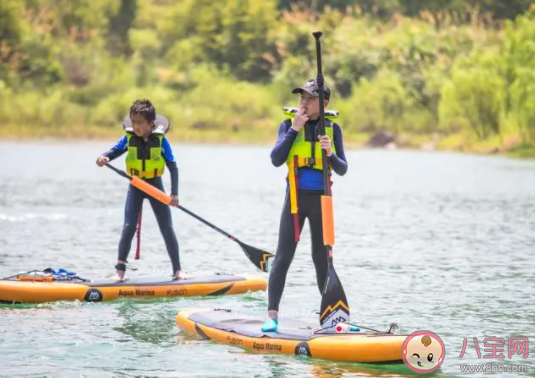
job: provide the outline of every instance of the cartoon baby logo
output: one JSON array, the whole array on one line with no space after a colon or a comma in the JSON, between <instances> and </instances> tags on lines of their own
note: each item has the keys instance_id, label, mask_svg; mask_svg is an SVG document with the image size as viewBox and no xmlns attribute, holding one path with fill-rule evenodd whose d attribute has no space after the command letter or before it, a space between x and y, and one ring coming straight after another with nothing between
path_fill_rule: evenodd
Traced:
<instances>
[{"instance_id":1,"label":"cartoon baby logo","mask_svg":"<svg viewBox=\"0 0 535 378\"><path fill-rule=\"evenodd\" d=\"M413 371L419 373L429 373L438 369L444 360L445 352L445 348L441 339L434 333L426 331L418 331L410 335L409 335L403 344L402 351L402 357L405 364Z\"/></svg>"}]
</instances>

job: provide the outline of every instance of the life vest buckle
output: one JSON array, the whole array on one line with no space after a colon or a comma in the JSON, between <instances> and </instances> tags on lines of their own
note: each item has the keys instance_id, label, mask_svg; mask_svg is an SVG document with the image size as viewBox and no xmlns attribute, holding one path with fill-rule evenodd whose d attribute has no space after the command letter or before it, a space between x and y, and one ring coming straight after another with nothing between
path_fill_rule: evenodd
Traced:
<instances>
[{"instance_id":1,"label":"life vest buckle","mask_svg":"<svg viewBox=\"0 0 535 378\"><path fill-rule=\"evenodd\" d=\"M308 157L310 158L305 158L305 164L310 167L314 167L314 166L316 163L316 159L313 157Z\"/></svg>"}]
</instances>

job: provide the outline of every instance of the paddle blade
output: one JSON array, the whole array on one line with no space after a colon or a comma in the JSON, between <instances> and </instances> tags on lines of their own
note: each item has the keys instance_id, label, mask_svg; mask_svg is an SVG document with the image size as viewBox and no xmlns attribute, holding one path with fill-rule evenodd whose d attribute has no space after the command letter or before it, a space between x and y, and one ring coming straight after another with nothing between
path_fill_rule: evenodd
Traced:
<instances>
[{"instance_id":1,"label":"paddle blade","mask_svg":"<svg viewBox=\"0 0 535 378\"><path fill-rule=\"evenodd\" d=\"M332 264L330 264L328 269L326 282L323 290L322 297L320 315L320 324L322 328L332 327L341 322L349 323L350 319L350 312L348 303L341 283L336 273Z\"/></svg>"},{"instance_id":2,"label":"paddle blade","mask_svg":"<svg viewBox=\"0 0 535 378\"><path fill-rule=\"evenodd\" d=\"M259 269L264 272L269 272L269 263L270 259L274 258L274 254L267 252L240 242L239 243L241 247L251 262Z\"/></svg>"},{"instance_id":3,"label":"paddle blade","mask_svg":"<svg viewBox=\"0 0 535 378\"><path fill-rule=\"evenodd\" d=\"M131 184L142 191L165 204L168 205L170 204L171 200L169 196L157 188L151 185L137 177L133 176L131 179Z\"/></svg>"},{"instance_id":4,"label":"paddle blade","mask_svg":"<svg viewBox=\"0 0 535 378\"><path fill-rule=\"evenodd\" d=\"M331 246L335 244L334 227L333 204L332 197L323 195L321 198L321 207L322 219L323 235L324 245Z\"/></svg>"}]
</instances>

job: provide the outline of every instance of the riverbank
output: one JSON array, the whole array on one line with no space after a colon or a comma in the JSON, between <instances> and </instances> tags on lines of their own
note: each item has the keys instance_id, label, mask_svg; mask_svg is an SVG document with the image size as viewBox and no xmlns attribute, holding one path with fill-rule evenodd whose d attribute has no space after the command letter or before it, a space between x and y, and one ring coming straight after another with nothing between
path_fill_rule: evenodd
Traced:
<instances>
[{"instance_id":1,"label":"riverbank","mask_svg":"<svg viewBox=\"0 0 535 378\"><path fill-rule=\"evenodd\" d=\"M298 99L291 89L318 75L312 30L326 30L323 38L324 76L332 91L328 108L340 112L336 121L343 127L346 145L363 147L381 130L395 135L395 140L378 137L375 146L535 157L534 89L531 75L535 9L516 9L516 19L504 22L509 16L490 21L487 14L464 10L466 17L450 17L434 8L438 13L433 16L410 12L386 17L352 8L316 10L296 8L280 9L275 2L259 2L259 7L246 7L251 13L225 2L176 4L146 1L117 19L107 7L74 7L68 10L77 17L63 17L63 10L42 5L10 7L6 17L12 38L6 51L7 62L0 71L0 138L118 139L121 123L134 99L149 98L159 112L173 121L169 138L178 142L209 143L272 144L275 140L278 124L285 116L283 106L298 106ZM197 29L198 25L224 25L235 32L213 39L222 31ZM78 38L68 21L86 14L88 24L81 23ZM208 21L185 26L201 13ZM49 30L47 19L58 19L57 30ZM183 25L179 29L161 25Z\"/></svg>"},{"instance_id":2,"label":"riverbank","mask_svg":"<svg viewBox=\"0 0 535 378\"><path fill-rule=\"evenodd\" d=\"M368 144L375 135L367 133L356 133L349 131L344 131L344 140L346 148L356 149L369 148L403 149L471 153L486 155L499 155L516 158L535 159L535 142L527 143L522 143L518 135L513 134L481 140L477 140L474 136L460 133L442 137L435 135L411 135L407 134L393 135L395 141L381 146ZM207 130L184 130L172 127L167 135L168 139L175 143L198 143L248 145L272 145L276 139L276 126L269 126L265 124L245 129L238 129L230 131L213 129ZM69 128L59 127L36 128L31 126L11 125L0 127L0 139L21 141L28 140L105 140L114 141L120 137L122 131L120 127L115 128L95 126L82 127L74 126Z\"/></svg>"}]
</instances>

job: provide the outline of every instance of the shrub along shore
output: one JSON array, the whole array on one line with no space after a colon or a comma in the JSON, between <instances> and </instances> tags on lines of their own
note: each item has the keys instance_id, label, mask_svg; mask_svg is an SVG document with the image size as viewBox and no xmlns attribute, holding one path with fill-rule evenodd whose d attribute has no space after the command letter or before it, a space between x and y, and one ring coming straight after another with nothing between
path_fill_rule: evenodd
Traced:
<instances>
[{"instance_id":1,"label":"shrub along shore","mask_svg":"<svg viewBox=\"0 0 535 378\"><path fill-rule=\"evenodd\" d=\"M62 7L62 2L9 0L0 4L0 139L115 139L120 135L122 122L132 101L137 98L149 98L172 123L169 139L179 142L273 144L278 125L284 118L282 106L296 106L296 97L289 92L293 87L316 75L313 30L323 30L324 75L333 92L329 108L338 110L346 144L353 147L385 144L389 147L505 154L522 157L535 157L535 21L529 8L514 0L508 8L492 8L493 1L486 2L488 9L462 7L463 2L424 2L437 5L428 9L411 1L393 0L391 7L357 8L349 0L337 2L337 8L323 7L322 2L314 2L316 7L285 1L228 0L217 2L195 0L81 1Z\"/></svg>"}]
</instances>

